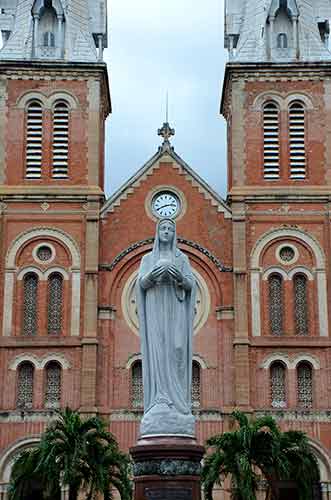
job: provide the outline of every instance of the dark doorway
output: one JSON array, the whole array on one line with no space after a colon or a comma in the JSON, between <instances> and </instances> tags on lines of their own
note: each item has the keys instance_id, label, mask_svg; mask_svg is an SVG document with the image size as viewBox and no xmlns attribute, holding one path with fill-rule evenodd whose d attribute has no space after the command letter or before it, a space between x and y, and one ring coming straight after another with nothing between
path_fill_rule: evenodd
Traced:
<instances>
[{"instance_id":1,"label":"dark doorway","mask_svg":"<svg viewBox=\"0 0 331 500\"><path fill-rule=\"evenodd\" d=\"M298 488L295 482L289 481L281 481L276 483L276 491L277 495L276 500L299 500L299 495ZM311 500L322 500L320 484L319 483L314 486L312 493Z\"/></svg>"}]
</instances>

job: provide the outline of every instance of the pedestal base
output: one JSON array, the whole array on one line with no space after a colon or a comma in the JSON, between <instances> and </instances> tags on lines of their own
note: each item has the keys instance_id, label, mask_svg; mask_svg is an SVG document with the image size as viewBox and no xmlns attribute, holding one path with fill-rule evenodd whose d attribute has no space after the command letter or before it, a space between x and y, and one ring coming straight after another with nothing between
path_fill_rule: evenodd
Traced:
<instances>
[{"instance_id":1,"label":"pedestal base","mask_svg":"<svg viewBox=\"0 0 331 500\"><path fill-rule=\"evenodd\" d=\"M204 448L198 445L194 439L183 437L168 436L160 437L156 436L139 440L136 446L131 448L130 452L134 462L134 479L135 487L134 500L201 500L201 486L200 481L201 463L204 453Z\"/></svg>"}]
</instances>

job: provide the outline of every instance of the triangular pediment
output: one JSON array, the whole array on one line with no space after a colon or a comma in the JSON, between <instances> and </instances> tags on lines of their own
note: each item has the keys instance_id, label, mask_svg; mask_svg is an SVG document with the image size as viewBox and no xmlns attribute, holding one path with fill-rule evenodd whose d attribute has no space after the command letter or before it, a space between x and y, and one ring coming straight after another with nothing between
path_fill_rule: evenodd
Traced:
<instances>
[{"instance_id":1,"label":"triangular pediment","mask_svg":"<svg viewBox=\"0 0 331 500\"><path fill-rule=\"evenodd\" d=\"M290 17L295 17L299 16L299 11L296 0L272 0L272 1L269 12L269 16L275 17L280 9L284 9Z\"/></svg>"},{"instance_id":2,"label":"triangular pediment","mask_svg":"<svg viewBox=\"0 0 331 500\"><path fill-rule=\"evenodd\" d=\"M230 219L232 216L230 208L222 198L176 153L172 147L160 147L158 152L147 162L123 185L107 200L101 210L101 217L109 213L113 212L116 207L120 206L122 200L126 200L128 195L132 195L137 188L151 175L155 169L160 168L160 163L171 163L173 167L178 170L180 174L185 176L188 181L202 193L205 198L209 200L212 205L216 207L217 211L223 213L226 219Z\"/></svg>"}]
</instances>

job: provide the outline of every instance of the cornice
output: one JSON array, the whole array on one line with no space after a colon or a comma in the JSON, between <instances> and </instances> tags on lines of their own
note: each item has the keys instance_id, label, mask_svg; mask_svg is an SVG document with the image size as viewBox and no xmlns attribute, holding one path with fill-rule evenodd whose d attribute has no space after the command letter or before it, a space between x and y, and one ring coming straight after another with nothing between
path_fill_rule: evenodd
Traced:
<instances>
[{"instance_id":1,"label":"cornice","mask_svg":"<svg viewBox=\"0 0 331 500\"><path fill-rule=\"evenodd\" d=\"M76 63L70 62L69 63L61 62L33 61L34 60L24 61L4 60L0 62L0 80L43 80L50 81L63 80L86 81L92 78L101 79L104 91L103 94L104 98L105 116L111 113L111 103L107 65L104 63L84 63L80 62Z\"/></svg>"},{"instance_id":2,"label":"cornice","mask_svg":"<svg viewBox=\"0 0 331 500\"><path fill-rule=\"evenodd\" d=\"M331 61L322 62L296 62L272 63L268 62L264 63L228 63L226 66L221 101L220 112L226 119L229 115L229 107L231 102L232 84L237 81L271 81L322 81L331 79Z\"/></svg>"}]
</instances>

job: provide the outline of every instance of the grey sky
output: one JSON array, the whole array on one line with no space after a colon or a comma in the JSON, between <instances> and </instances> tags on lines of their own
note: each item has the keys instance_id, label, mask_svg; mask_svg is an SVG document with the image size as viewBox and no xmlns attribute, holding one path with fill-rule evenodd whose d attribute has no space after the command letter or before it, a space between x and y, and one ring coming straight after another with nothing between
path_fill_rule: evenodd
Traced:
<instances>
[{"instance_id":1,"label":"grey sky","mask_svg":"<svg viewBox=\"0 0 331 500\"><path fill-rule=\"evenodd\" d=\"M215 190L224 195L226 190L225 123L219 112L221 90L226 54L223 48L223 20L224 0L207 0L203 2L196 0L109 0L109 28L110 45L105 55L110 77L113 112L107 124L106 170L107 174L106 190L109 195L136 172L156 151L160 141L157 135L157 128L161 126L165 117L166 92L169 91L169 121L176 130L176 135L172 142L177 153L209 183Z\"/></svg>"}]
</instances>

